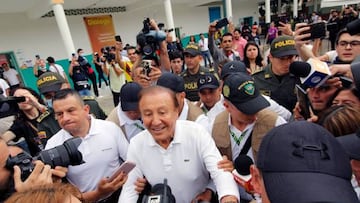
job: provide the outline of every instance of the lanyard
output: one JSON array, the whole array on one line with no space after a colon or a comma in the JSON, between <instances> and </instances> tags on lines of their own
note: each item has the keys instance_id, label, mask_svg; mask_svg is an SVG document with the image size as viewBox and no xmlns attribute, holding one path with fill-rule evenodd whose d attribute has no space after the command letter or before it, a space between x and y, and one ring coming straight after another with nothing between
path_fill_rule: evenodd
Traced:
<instances>
[{"instance_id":1,"label":"lanyard","mask_svg":"<svg viewBox=\"0 0 360 203\"><path fill-rule=\"evenodd\" d=\"M141 130L145 130L145 128L137 123L135 122L134 124L137 128Z\"/></svg>"},{"instance_id":2,"label":"lanyard","mask_svg":"<svg viewBox=\"0 0 360 203\"><path fill-rule=\"evenodd\" d=\"M242 133L238 138L235 133L230 130L230 127L229 130L231 136L237 145L241 145L240 144L242 140L245 136L248 130L246 130L243 132Z\"/></svg>"}]
</instances>

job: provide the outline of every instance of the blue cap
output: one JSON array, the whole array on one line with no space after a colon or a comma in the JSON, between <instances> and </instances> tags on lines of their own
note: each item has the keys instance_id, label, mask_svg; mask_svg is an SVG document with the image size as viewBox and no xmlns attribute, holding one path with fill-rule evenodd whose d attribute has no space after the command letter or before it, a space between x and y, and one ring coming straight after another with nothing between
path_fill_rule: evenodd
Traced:
<instances>
[{"instance_id":1,"label":"blue cap","mask_svg":"<svg viewBox=\"0 0 360 203\"><path fill-rule=\"evenodd\" d=\"M138 104L139 100L138 95L142 88L139 84L135 82L130 82L132 83L127 83L123 85L120 91L121 109L124 111L134 111L138 110Z\"/></svg>"},{"instance_id":2,"label":"blue cap","mask_svg":"<svg viewBox=\"0 0 360 203\"><path fill-rule=\"evenodd\" d=\"M161 75L157 82L157 85L165 87L170 89L176 93L184 92L185 91L184 82L183 78L179 76L169 72L166 72Z\"/></svg>"}]
</instances>

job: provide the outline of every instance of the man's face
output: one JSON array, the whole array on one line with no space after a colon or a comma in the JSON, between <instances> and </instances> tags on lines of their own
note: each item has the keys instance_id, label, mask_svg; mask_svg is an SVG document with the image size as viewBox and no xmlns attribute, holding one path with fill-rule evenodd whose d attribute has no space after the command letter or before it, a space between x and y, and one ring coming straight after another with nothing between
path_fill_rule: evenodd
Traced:
<instances>
[{"instance_id":1,"label":"man's face","mask_svg":"<svg viewBox=\"0 0 360 203\"><path fill-rule=\"evenodd\" d=\"M236 108L231 102L225 99L224 101L224 105L228 112L230 113L231 117L231 121L232 123L236 123L247 124L245 125L251 124L256 121L257 115L257 114L252 115L248 115L243 113Z\"/></svg>"},{"instance_id":2,"label":"man's face","mask_svg":"<svg viewBox=\"0 0 360 203\"><path fill-rule=\"evenodd\" d=\"M328 103L334 94L336 92L337 88L333 86L321 86L323 87L313 88L309 88L308 91L308 96L313 109L317 111L321 111L327 108L328 107Z\"/></svg>"},{"instance_id":3,"label":"man's face","mask_svg":"<svg viewBox=\"0 0 360 203\"><path fill-rule=\"evenodd\" d=\"M273 57L270 53L269 58L271 62L271 67L274 74L280 76L285 75L289 73L289 67L291 63L295 61L295 55L286 56L280 57Z\"/></svg>"},{"instance_id":4,"label":"man's face","mask_svg":"<svg viewBox=\"0 0 360 203\"><path fill-rule=\"evenodd\" d=\"M220 88L215 89L205 88L199 91L199 93L200 101L209 109L211 108L220 100L221 90Z\"/></svg>"},{"instance_id":5,"label":"man's face","mask_svg":"<svg viewBox=\"0 0 360 203\"><path fill-rule=\"evenodd\" d=\"M46 65L46 63L44 59L40 59L39 62L39 66L41 67L45 67Z\"/></svg>"},{"instance_id":6,"label":"man's face","mask_svg":"<svg viewBox=\"0 0 360 203\"><path fill-rule=\"evenodd\" d=\"M9 70L9 68L8 64L4 63L3 65L2 63L2 67L5 71Z\"/></svg>"},{"instance_id":7,"label":"man's face","mask_svg":"<svg viewBox=\"0 0 360 203\"><path fill-rule=\"evenodd\" d=\"M235 40L239 40L241 35L238 31L235 31L233 36Z\"/></svg>"},{"instance_id":8,"label":"man's face","mask_svg":"<svg viewBox=\"0 0 360 203\"><path fill-rule=\"evenodd\" d=\"M334 99L332 104L335 105L349 105L360 108L360 102L359 98L354 95L351 90L343 90L338 93L338 94Z\"/></svg>"},{"instance_id":9,"label":"man's face","mask_svg":"<svg viewBox=\"0 0 360 203\"><path fill-rule=\"evenodd\" d=\"M185 63L187 67L187 69L194 71L198 71L196 70L200 67L200 63L202 59L203 58L199 55L194 56L187 53L184 54L185 59Z\"/></svg>"},{"instance_id":10,"label":"man's face","mask_svg":"<svg viewBox=\"0 0 360 203\"><path fill-rule=\"evenodd\" d=\"M183 60L180 58L176 58L170 61L171 63L171 68L173 72L173 73L178 74L180 74L182 72Z\"/></svg>"},{"instance_id":11,"label":"man's face","mask_svg":"<svg viewBox=\"0 0 360 203\"><path fill-rule=\"evenodd\" d=\"M221 43L221 47L226 51L231 51L233 46L233 41L232 36L223 36Z\"/></svg>"},{"instance_id":12,"label":"man's face","mask_svg":"<svg viewBox=\"0 0 360 203\"><path fill-rule=\"evenodd\" d=\"M135 49L128 49L127 52L127 54L131 62L134 63L138 58L138 54L137 54Z\"/></svg>"},{"instance_id":13,"label":"man's face","mask_svg":"<svg viewBox=\"0 0 360 203\"><path fill-rule=\"evenodd\" d=\"M55 116L61 128L62 128L67 131L73 135L75 135L86 126L86 122L88 122L89 118L89 107L88 105L84 105L79 101L77 97L70 95L69 94L66 98L59 100L57 100L53 101L53 107L55 112Z\"/></svg>"},{"instance_id":14,"label":"man's face","mask_svg":"<svg viewBox=\"0 0 360 203\"><path fill-rule=\"evenodd\" d=\"M124 112L129 119L133 120L137 120L141 118L140 112L138 110L136 111L126 111Z\"/></svg>"},{"instance_id":15,"label":"man's face","mask_svg":"<svg viewBox=\"0 0 360 203\"><path fill-rule=\"evenodd\" d=\"M345 33L340 36L337 46L336 44L336 51L338 55L339 59L345 62L350 63L358 56L360 55L360 37L359 35L355 35L351 36L350 34L346 33Z\"/></svg>"},{"instance_id":16,"label":"man's face","mask_svg":"<svg viewBox=\"0 0 360 203\"><path fill-rule=\"evenodd\" d=\"M155 141L161 145L161 143L170 141L174 135L175 131L175 126L177 118L179 113L178 108L175 107L174 101L168 92L162 92L158 91L151 94L144 95L140 100L139 104L141 115L144 125L153 137Z\"/></svg>"}]
</instances>

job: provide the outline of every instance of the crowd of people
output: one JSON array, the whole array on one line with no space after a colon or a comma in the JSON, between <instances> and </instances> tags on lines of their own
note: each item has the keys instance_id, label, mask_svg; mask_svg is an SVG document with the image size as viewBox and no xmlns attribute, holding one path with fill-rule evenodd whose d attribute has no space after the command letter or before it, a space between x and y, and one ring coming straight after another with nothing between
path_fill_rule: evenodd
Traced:
<instances>
[{"instance_id":1,"label":"crowd of people","mask_svg":"<svg viewBox=\"0 0 360 203\"><path fill-rule=\"evenodd\" d=\"M198 202L244 203L255 202L359 202L360 185L360 129L360 33L352 34L345 26L337 31L331 56L317 55L317 39L309 40L308 23L298 23L293 31L290 24L282 23L277 29L274 23L270 24L265 42L269 44L269 56L262 56L259 26L255 25L244 29L237 28L230 22L226 31L218 39L219 28L216 21L208 25L208 33L202 33L198 42L194 36L185 47L181 47L176 39L172 40L169 32L166 40L157 41L157 52L148 53L117 40L113 47L101 49L101 53L94 53L92 62L98 75L98 84L93 67L80 48L70 62L68 73L50 57L45 60L37 58L34 69L39 92L22 85L19 75L5 63L3 68L2 102L10 104L16 97L14 119L9 119L1 114L4 125L0 138L0 201L13 202L140 202L152 195L160 195L154 189L165 181L169 194L160 193L179 203ZM40 153L60 146L73 137L81 138L81 144L75 149L82 153L80 164L51 166ZM321 82L317 81L315 85L304 85L303 80L308 75L298 75L290 70L294 61L306 65L308 60L327 63L326 69L331 73ZM114 107L107 116L96 100L102 81L111 89ZM35 157L29 173L24 178L24 153ZM122 164L131 162L136 166L130 171L117 171ZM161 32L155 20L151 19L148 24L154 31ZM349 6L341 15L358 15ZM247 157L253 164L238 164L241 157ZM306 96L300 101L299 87ZM244 181L234 178L239 172ZM18 160L14 166L10 166L10 160ZM72 89L67 74L74 84ZM71 162L73 154L68 151ZM335 18L336 10L330 13ZM245 175L238 171L249 171ZM91 85L95 96L91 92Z\"/></svg>"}]
</instances>

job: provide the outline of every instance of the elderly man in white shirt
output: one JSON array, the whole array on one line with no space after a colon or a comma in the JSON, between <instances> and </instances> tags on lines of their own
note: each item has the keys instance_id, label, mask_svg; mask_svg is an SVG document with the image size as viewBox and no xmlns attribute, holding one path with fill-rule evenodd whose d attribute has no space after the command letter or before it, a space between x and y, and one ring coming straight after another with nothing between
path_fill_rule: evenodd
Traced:
<instances>
[{"instance_id":1,"label":"elderly man in white shirt","mask_svg":"<svg viewBox=\"0 0 360 203\"><path fill-rule=\"evenodd\" d=\"M152 185L163 182L164 178L166 178L177 203L188 203L194 200L199 201L210 200L202 199L197 199L197 195L202 193L212 179L216 186L220 202L235 203L239 202L239 194L231 173L218 168L217 163L222 160L221 156L209 134L204 128L194 122L178 120L179 110L179 105L175 94L169 89L158 86L153 86L142 90L140 94L139 107L146 130L134 137L130 142L127 160L137 163L135 169L129 173L129 177L123 188L118 202L136 202L138 198L138 194L135 190L135 183L137 179L145 176L148 182Z\"/></svg>"}]
</instances>

